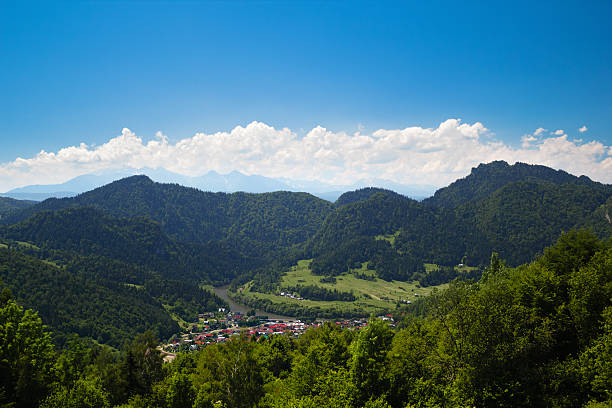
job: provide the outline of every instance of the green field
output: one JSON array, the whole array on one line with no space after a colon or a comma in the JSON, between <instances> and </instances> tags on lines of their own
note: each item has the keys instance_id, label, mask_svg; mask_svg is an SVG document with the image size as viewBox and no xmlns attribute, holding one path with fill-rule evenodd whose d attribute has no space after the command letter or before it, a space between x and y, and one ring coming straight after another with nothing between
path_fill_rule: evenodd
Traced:
<instances>
[{"instance_id":1,"label":"green field","mask_svg":"<svg viewBox=\"0 0 612 408\"><path fill-rule=\"evenodd\" d=\"M340 313L347 310L361 310L364 316L371 314L393 309L398 301L414 301L420 297L428 295L434 287L423 288L416 282L385 281L378 278L372 281L357 278L352 274L341 275L336 277L336 283L321 283L321 276L312 275L309 267L311 260L302 260L283 275L280 285L281 290L299 285L314 285L343 292L353 292L357 299L351 302L337 301L321 301L292 299L278 294L252 292L250 283L243 287L242 295L258 299L267 299L274 303L287 303L299 305L308 308L318 308L322 310L335 310ZM374 271L368 270L365 264L361 268L353 271L363 274L374 276Z\"/></svg>"}]
</instances>

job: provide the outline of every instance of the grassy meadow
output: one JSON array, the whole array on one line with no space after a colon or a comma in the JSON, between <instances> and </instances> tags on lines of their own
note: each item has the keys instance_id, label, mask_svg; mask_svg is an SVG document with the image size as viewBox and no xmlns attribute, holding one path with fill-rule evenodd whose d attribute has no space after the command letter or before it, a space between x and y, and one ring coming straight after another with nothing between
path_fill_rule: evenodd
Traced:
<instances>
[{"instance_id":1,"label":"grassy meadow","mask_svg":"<svg viewBox=\"0 0 612 408\"><path fill-rule=\"evenodd\" d=\"M342 311L359 309L366 316L372 313L377 313L393 309L398 301L414 301L420 297L428 295L435 287L423 288L416 282L385 281L381 279L367 280L357 278L352 272L336 277L336 283L321 283L322 276L313 275L310 269L311 260L300 260L297 265L290 268L283 276L280 284L281 290L300 285L306 286L313 285L332 290L337 290L343 292L353 292L356 297L355 301L348 302L344 301L328 301L300 300L282 296L278 293L263 293L251 291L252 284L247 284L243 287L242 295L258 299L266 299L274 303L287 303L299 305L308 308L318 308L322 310L336 310L342 315ZM363 264L362 268L350 271L375 277L374 271L367 269L367 264Z\"/></svg>"}]
</instances>

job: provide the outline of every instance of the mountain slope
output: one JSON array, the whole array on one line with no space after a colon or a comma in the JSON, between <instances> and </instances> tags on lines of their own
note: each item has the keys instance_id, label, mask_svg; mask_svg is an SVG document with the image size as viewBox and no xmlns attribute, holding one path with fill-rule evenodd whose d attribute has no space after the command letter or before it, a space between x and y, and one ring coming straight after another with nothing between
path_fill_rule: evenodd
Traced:
<instances>
[{"instance_id":1,"label":"mountain slope","mask_svg":"<svg viewBox=\"0 0 612 408\"><path fill-rule=\"evenodd\" d=\"M160 223L164 232L182 242L228 241L241 248L250 256L264 256L267 252L289 247L303 242L316 231L331 208L333 204L306 193L279 192L259 194L237 193L212 193L173 184L155 183L145 176L132 176L71 198L50 199L3 220L5 224L21 221L41 210L56 210L71 207L90 207L98 209L109 215L126 218L144 216Z\"/></svg>"},{"instance_id":2,"label":"mountain slope","mask_svg":"<svg viewBox=\"0 0 612 408\"><path fill-rule=\"evenodd\" d=\"M8 197L0 197L0 219L2 215L11 211L23 209L31 206L36 204L36 201L23 200L19 200Z\"/></svg>"},{"instance_id":3,"label":"mountain slope","mask_svg":"<svg viewBox=\"0 0 612 408\"><path fill-rule=\"evenodd\" d=\"M168 279L181 279L197 282L203 280L215 282L223 282L229 280L247 266L237 252L214 242L204 244L194 243L179 243L164 233L159 224L145 217L119 218L106 215L96 209L85 207L79 207L53 211L46 210L37 213L25 221L5 228L2 234L9 239L30 242L45 249L72 251L82 255L92 255L108 257L155 270Z\"/></svg>"},{"instance_id":4,"label":"mountain slope","mask_svg":"<svg viewBox=\"0 0 612 408\"><path fill-rule=\"evenodd\" d=\"M338 207L360 201L366 200L376 193L390 193L397 194L396 192L389 190L379 188L371 187L368 187L360 189L343 193L335 202L335 206Z\"/></svg>"},{"instance_id":5,"label":"mountain slope","mask_svg":"<svg viewBox=\"0 0 612 408\"><path fill-rule=\"evenodd\" d=\"M515 264L523 264L534 258L534 250L541 251L555 241L561 232L580 227L594 229L594 225L589 220L594 212L610 197L610 193L598 186L568 183L560 184L534 179L509 183L476 204L468 203L457 209L458 217L464 219L473 217L473 226L479 230L492 251L498 252L504 259L512 259ZM600 230L601 237L609 237L612 229ZM478 258L485 259L489 254L483 252ZM479 242L471 242L470 247L477 247Z\"/></svg>"},{"instance_id":6,"label":"mountain slope","mask_svg":"<svg viewBox=\"0 0 612 408\"><path fill-rule=\"evenodd\" d=\"M167 338L178 330L178 326L158 301L149 296L145 291L123 285L108 286L96 281L77 276L48 262L44 262L15 250L0 247L0 283L9 287L18 301L26 307L38 310L45 324L50 325L60 336L59 341L73 333L118 347L126 340L147 329L154 329L161 338Z\"/></svg>"},{"instance_id":7,"label":"mountain slope","mask_svg":"<svg viewBox=\"0 0 612 408\"><path fill-rule=\"evenodd\" d=\"M612 236L612 225L604 215L612 211L606 204L612 196L612 186L594 182L585 177L578 177L542 166L519 164L510 166L503 162L494 162L474 169L471 175L440 190L430 199L419 202L386 191L362 190L346 195L346 204L337 207L327 218L320 229L307 244L307 256L314 257L313 268L321 271L346 270L346 260L357 259L360 263L371 259L365 253L380 254L380 239L387 241L386 257L400 262L391 268L399 271L401 264L412 265L409 269L415 270L414 265L427 262L450 266L466 262L473 266L487 264L492 252L496 252L513 264L528 262L545 247L553 243L562 231L580 227L593 229L602 239ZM378 274L394 275L377 269ZM370 239L354 241L361 236Z\"/></svg>"},{"instance_id":8,"label":"mountain slope","mask_svg":"<svg viewBox=\"0 0 612 408\"><path fill-rule=\"evenodd\" d=\"M603 190L612 193L612 186L595 182L584 176L577 177L562 170L555 170L545 166L520 163L510 165L504 161L496 161L486 164L481 164L477 167L466 177L458 180L445 187L440 189L431 197L422 202L437 206L453 208L469 202L477 202L485 198L508 183L524 180L529 178L553 183L558 185L567 184L580 185Z\"/></svg>"}]
</instances>

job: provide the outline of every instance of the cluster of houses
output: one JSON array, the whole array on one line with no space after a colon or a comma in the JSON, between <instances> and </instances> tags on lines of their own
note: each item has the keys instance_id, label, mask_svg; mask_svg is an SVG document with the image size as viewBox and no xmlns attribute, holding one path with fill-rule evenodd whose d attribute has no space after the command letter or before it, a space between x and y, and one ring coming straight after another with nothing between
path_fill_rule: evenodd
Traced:
<instances>
[{"instance_id":1,"label":"cluster of houses","mask_svg":"<svg viewBox=\"0 0 612 408\"><path fill-rule=\"evenodd\" d=\"M324 321L316 321L309 323L298 320L280 320L268 319L264 316L246 316L239 313L230 312L223 314L206 313L198 316L200 324L194 324L190 326L188 331L180 336L176 336L167 344L161 347L165 354L164 361L171 361L178 351L194 351L211 344L224 343L234 336L245 335L248 339L253 337L259 339L277 335L285 335L297 338L308 329L320 326ZM356 329L367 326L368 318L354 318L345 320L338 320L334 323L343 328ZM391 326L395 324L390 314L378 318L389 321Z\"/></svg>"},{"instance_id":2,"label":"cluster of houses","mask_svg":"<svg viewBox=\"0 0 612 408\"><path fill-rule=\"evenodd\" d=\"M279 295L280 296L298 300L305 300L304 298L299 296L299 294L292 293L288 292L280 292Z\"/></svg>"}]
</instances>

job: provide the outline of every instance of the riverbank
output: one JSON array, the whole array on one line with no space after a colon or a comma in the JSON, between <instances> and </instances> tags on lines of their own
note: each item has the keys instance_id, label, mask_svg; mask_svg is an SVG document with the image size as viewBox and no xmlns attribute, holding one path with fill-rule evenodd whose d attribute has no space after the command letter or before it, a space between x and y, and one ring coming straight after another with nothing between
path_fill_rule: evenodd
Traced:
<instances>
[{"instance_id":1,"label":"riverbank","mask_svg":"<svg viewBox=\"0 0 612 408\"><path fill-rule=\"evenodd\" d=\"M218 287L213 287L213 290L216 295L223 299L229 304L231 311L246 315L247 311L253 309L246 305L238 303L229 297L227 292L230 285L225 285ZM263 310L256 309L256 314L259 316L268 316L269 319L276 320L281 320L285 321L290 320L295 320L297 317L285 316L267 312Z\"/></svg>"}]
</instances>

